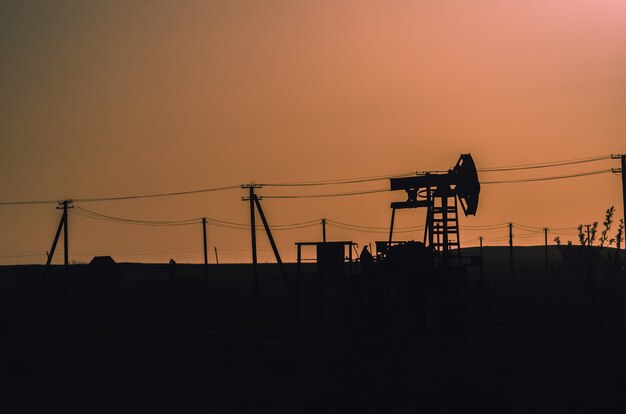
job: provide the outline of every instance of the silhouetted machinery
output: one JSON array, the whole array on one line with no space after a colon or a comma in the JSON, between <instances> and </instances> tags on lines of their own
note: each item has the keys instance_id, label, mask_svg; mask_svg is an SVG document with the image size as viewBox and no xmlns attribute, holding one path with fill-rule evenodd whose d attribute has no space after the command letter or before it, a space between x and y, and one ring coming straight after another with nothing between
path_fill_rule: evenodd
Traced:
<instances>
[{"instance_id":1,"label":"silhouetted machinery","mask_svg":"<svg viewBox=\"0 0 626 414\"><path fill-rule=\"evenodd\" d=\"M414 242L429 250L442 266L461 264L458 213L458 206L459 202L465 215L475 215L478 205L480 186L476 166L470 154L462 154L454 167L445 173L432 173L428 172L412 177L390 178L391 191L402 190L406 191L407 201L395 202L391 203L392 215L388 246L385 250L386 257L391 258L394 254L394 250L407 248L393 245L393 231L396 209L426 208L427 210L423 244L418 242Z\"/></svg>"}]
</instances>

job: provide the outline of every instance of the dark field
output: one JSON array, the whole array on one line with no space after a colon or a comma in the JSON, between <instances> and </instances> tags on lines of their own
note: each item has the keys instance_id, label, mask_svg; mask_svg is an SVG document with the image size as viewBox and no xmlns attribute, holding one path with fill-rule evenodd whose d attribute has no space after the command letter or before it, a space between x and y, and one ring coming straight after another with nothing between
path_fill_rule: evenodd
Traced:
<instances>
[{"instance_id":1,"label":"dark field","mask_svg":"<svg viewBox=\"0 0 626 414\"><path fill-rule=\"evenodd\" d=\"M543 248L515 248L515 275L510 275L507 248L485 248L484 285L478 268L469 268L469 286L457 305L428 288L415 295L415 285L396 275L379 278L375 285L365 281L356 264L353 282L339 276L325 279L323 307L320 311L320 287L314 264L305 265L300 280L298 316L300 330L295 330L292 292L285 284L276 265L260 265L258 299L253 297L252 268L248 265L210 265L207 279L202 265L157 265L123 264L116 269L97 270L86 265L70 266L67 287L63 266L53 268L43 279L43 266L0 267L0 343L3 385L2 412L202 412L225 413L283 412L487 412L510 413L546 412L624 412L626 408L626 282L620 266L611 274L609 262L599 261L590 279L562 260L560 253L551 247L549 272L544 267ZM286 265L290 279L296 274L295 264ZM477 250L467 249L466 254L477 255ZM446 309L458 309L451 317Z\"/></svg>"}]
</instances>

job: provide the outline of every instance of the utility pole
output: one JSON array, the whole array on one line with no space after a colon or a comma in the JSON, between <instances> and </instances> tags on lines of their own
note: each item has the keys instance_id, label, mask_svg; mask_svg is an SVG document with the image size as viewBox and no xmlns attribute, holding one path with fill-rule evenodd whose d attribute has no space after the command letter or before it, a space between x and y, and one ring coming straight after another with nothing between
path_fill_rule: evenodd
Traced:
<instances>
[{"instance_id":1,"label":"utility pole","mask_svg":"<svg viewBox=\"0 0 626 414\"><path fill-rule=\"evenodd\" d=\"M544 253L545 258L546 272L546 276L548 273L548 228L544 226L543 231Z\"/></svg>"},{"instance_id":2,"label":"utility pole","mask_svg":"<svg viewBox=\"0 0 626 414\"><path fill-rule=\"evenodd\" d=\"M252 183L248 185L243 185L240 187L249 189L249 197L242 197L242 201L250 201L250 207L251 230L252 250L253 267L254 275L254 287L253 292L256 299L258 296L259 283L258 278L258 270L256 248L256 240L255 207L258 212L275 257L279 266L284 279L287 286L289 286L289 282L286 271L276 244L270 229L269 225L262 208L260 202L261 197L258 197L254 192L254 188L260 188L263 186Z\"/></svg>"},{"instance_id":3,"label":"utility pole","mask_svg":"<svg viewBox=\"0 0 626 414\"><path fill-rule=\"evenodd\" d=\"M62 229L63 229L64 245L64 267L65 289L65 300L68 301L69 266L69 248L68 225L68 209L73 208L71 199L58 202L56 209L63 210L62 216L57 229L53 243L47 258L46 270L51 263L60 235ZM46 271L45 270L43 278L45 278Z\"/></svg>"},{"instance_id":4,"label":"utility pole","mask_svg":"<svg viewBox=\"0 0 626 414\"><path fill-rule=\"evenodd\" d=\"M218 251L216 246L214 246L214 250L216 262L216 266L217 272L216 270L216 275L219 280L220 276L220 269L219 264Z\"/></svg>"},{"instance_id":5,"label":"utility pole","mask_svg":"<svg viewBox=\"0 0 626 414\"><path fill-rule=\"evenodd\" d=\"M325 244L326 240L326 225L327 221L326 218L322 218L321 221L322 227L322 231L323 241Z\"/></svg>"},{"instance_id":6,"label":"utility pole","mask_svg":"<svg viewBox=\"0 0 626 414\"><path fill-rule=\"evenodd\" d=\"M249 201L250 207L250 219L251 241L252 256L253 272L253 293L254 297L258 297L259 282L258 277L257 249L256 238L255 208L255 203L254 201L255 197L254 188L260 188L263 186L253 183L242 185L241 186L242 189L249 188L249 197L242 197L242 201Z\"/></svg>"},{"instance_id":7,"label":"utility pole","mask_svg":"<svg viewBox=\"0 0 626 414\"><path fill-rule=\"evenodd\" d=\"M392 242L393 236L394 225L395 217L395 208L392 208L392 213L390 227L388 243L387 247L386 252L388 252ZM432 239L430 245L429 243L429 247L432 246ZM427 231L428 227L427 225L425 232ZM424 238L424 239L426 239L426 232ZM426 240L423 242L425 243L427 241Z\"/></svg>"},{"instance_id":8,"label":"utility pole","mask_svg":"<svg viewBox=\"0 0 626 414\"><path fill-rule=\"evenodd\" d=\"M69 264L69 249L68 226L68 209L73 208L72 203L74 202L71 200L66 200L58 202L57 210L63 210L62 216L58 226L52 246L48 255L47 261L46 265L50 265L57 245L60 235L62 228L64 231L64 264L66 271Z\"/></svg>"},{"instance_id":9,"label":"utility pole","mask_svg":"<svg viewBox=\"0 0 626 414\"><path fill-rule=\"evenodd\" d=\"M63 214L64 220L64 264L66 271L69 265L69 251L68 228L68 200L64 200L62 203Z\"/></svg>"},{"instance_id":10,"label":"utility pole","mask_svg":"<svg viewBox=\"0 0 626 414\"><path fill-rule=\"evenodd\" d=\"M514 272L513 253L513 223L511 222L508 224L509 228L509 247L510 265L510 269L511 277L513 280L514 276Z\"/></svg>"},{"instance_id":11,"label":"utility pole","mask_svg":"<svg viewBox=\"0 0 626 414\"><path fill-rule=\"evenodd\" d=\"M66 303L68 302L69 274L69 250L68 227L68 204L72 202L65 199L62 203L63 215L64 219L64 268L65 290L65 299Z\"/></svg>"},{"instance_id":12,"label":"utility pole","mask_svg":"<svg viewBox=\"0 0 626 414\"><path fill-rule=\"evenodd\" d=\"M621 160L621 170L622 184L623 206L623 211L624 221L626 224L626 174L625 176L626 170L626 154L621 154L620 158ZM626 249L626 243L624 243L625 245L625 251Z\"/></svg>"},{"instance_id":13,"label":"utility pole","mask_svg":"<svg viewBox=\"0 0 626 414\"><path fill-rule=\"evenodd\" d=\"M256 206L267 236L273 251L275 257L279 266L284 279L287 285L289 285L289 280L288 282L287 276L280 254L270 229L269 225L262 208L258 197L254 194L254 202Z\"/></svg>"},{"instance_id":14,"label":"utility pole","mask_svg":"<svg viewBox=\"0 0 626 414\"><path fill-rule=\"evenodd\" d=\"M484 288L484 263L483 244L483 236L479 236L480 250L481 270L481 284Z\"/></svg>"},{"instance_id":15,"label":"utility pole","mask_svg":"<svg viewBox=\"0 0 626 414\"><path fill-rule=\"evenodd\" d=\"M202 218L203 237L203 241L204 263L204 269L205 277L208 281L208 262L207 241L206 222L206 217Z\"/></svg>"},{"instance_id":16,"label":"utility pole","mask_svg":"<svg viewBox=\"0 0 626 414\"><path fill-rule=\"evenodd\" d=\"M611 159L615 159L619 158L621 161L621 168L617 169L612 169L612 173L621 173L622 183L623 208L623 216L625 224L626 222L626 174L625 176L626 170L626 154L619 154L615 155L611 155ZM626 250L626 242L625 245Z\"/></svg>"}]
</instances>

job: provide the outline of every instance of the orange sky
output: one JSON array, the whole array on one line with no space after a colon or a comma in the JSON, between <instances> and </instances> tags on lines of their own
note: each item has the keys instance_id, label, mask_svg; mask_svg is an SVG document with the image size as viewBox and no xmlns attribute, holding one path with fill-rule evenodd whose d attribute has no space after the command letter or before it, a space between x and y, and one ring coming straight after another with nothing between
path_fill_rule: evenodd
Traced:
<instances>
[{"instance_id":1,"label":"orange sky","mask_svg":"<svg viewBox=\"0 0 626 414\"><path fill-rule=\"evenodd\" d=\"M461 153L471 152L479 168L586 157L626 151L626 2L615 0L571 1L332 1L233 1L223 2L169 1L1 2L0 15L0 201L90 197L177 191L248 182L294 181L382 175L408 171L451 168ZM462 219L462 225L480 225L512 221L532 226L567 227L599 220L611 204L622 217L620 176L607 174L576 179L539 183L484 186L477 216ZM108 223L72 216L70 221L71 259L86 262L95 254L112 254L117 260L201 262L201 226L157 228ZM163 199L83 204L87 208L110 215L141 219L174 220L205 216L246 223L249 213L239 190ZM404 199L401 193L331 199L262 201L270 223L304 222L322 217L365 226L388 226L390 201ZM0 207L0 264L45 262L60 215L52 205ZM221 261L250 261L248 232L209 226L209 246L218 246ZM620 166L615 160L523 173L481 173L481 180L554 175ZM294 260L293 242L320 239L320 227L275 234L286 260ZM384 234L353 233L329 227L329 238L367 242L385 238ZM399 226L423 224L423 213L404 211L397 216ZM490 245L507 233L500 231L461 233L467 242L483 234ZM309 190L327 192L382 187L385 182L367 185ZM260 261L273 261L265 239L260 237ZM259 194L296 193L305 190L265 188ZM542 235L515 240L517 245L541 243Z\"/></svg>"}]
</instances>

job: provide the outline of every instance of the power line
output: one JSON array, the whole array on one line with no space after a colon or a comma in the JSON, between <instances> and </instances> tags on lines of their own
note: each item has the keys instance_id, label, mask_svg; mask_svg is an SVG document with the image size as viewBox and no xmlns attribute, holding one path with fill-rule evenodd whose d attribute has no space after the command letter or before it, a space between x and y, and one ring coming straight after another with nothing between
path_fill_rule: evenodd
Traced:
<instances>
[{"instance_id":1,"label":"power line","mask_svg":"<svg viewBox=\"0 0 626 414\"><path fill-rule=\"evenodd\" d=\"M399 178L412 176L420 174L420 172L405 172L407 173L402 173L390 175L364 177L352 178L336 179L313 181L292 182L272 183L259 184L264 187L289 187L312 186L337 185L370 182L387 180L393 178Z\"/></svg>"},{"instance_id":2,"label":"power line","mask_svg":"<svg viewBox=\"0 0 626 414\"><path fill-rule=\"evenodd\" d=\"M498 184L521 183L543 181L556 180L587 176L602 174L611 173L613 172L613 169L605 169L603 170L599 170L581 173L565 175L545 177L532 178L522 179L502 180L496 181L484 181L480 183L484 185Z\"/></svg>"},{"instance_id":3,"label":"power line","mask_svg":"<svg viewBox=\"0 0 626 414\"><path fill-rule=\"evenodd\" d=\"M0 202L0 205L8 206L13 205L28 205L49 204L58 204L58 200L31 200L27 201L10 201Z\"/></svg>"},{"instance_id":4,"label":"power line","mask_svg":"<svg viewBox=\"0 0 626 414\"><path fill-rule=\"evenodd\" d=\"M295 182L263 183L258 185L266 187L291 187L312 186L337 185L381 181L389 179L423 175L427 173L444 173L448 170L433 170L429 171L418 171L387 175L363 177L323 180ZM603 155L593 157L547 162L543 163L523 164L505 166L481 168L477 172L500 172L547 168L553 167L595 162L603 160L611 159L611 155Z\"/></svg>"},{"instance_id":5,"label":"power line","mask_svg":"<svg viewBox=\"0 0 626 414\"><path fill-rule=\"evenodd\" d=\"M550 162L529 164L523 164L506 166L496 167L489 167L478 169L478 172L498 172L513 171L533 169L549 168L559 166L579 164L611 159L611 155L602 155L593 157Z\"/></svg>"},{"instance_id":6,"label":"power line","mask_svg":"<svg viewBox=\"0 0 626 414\"><path fill-rule=\"evenodd\" d=\"M330 219L327 219L327 222L348 227L360 228L360 229L383 230L387 230L388 232L388 227L372 226L367 226L351 224L338 221ZM395 229L402 230L419 230L424 228L424 226L407 226L405 227L395 227Z\"/></svg>"},{"instance_id":7,"label":"power line","mask_svg":"<svg viewBox=\"0 0 626 414\"><path fill-rule=\"evenodd\" d=\"M268 187L289 187L312 186L337 185L359 183L387 180L389 179L423 175L427 173L444 173L448 170L432 170L428 171L418 171L387 175L362 177L312 181L292 182L270 183L262 183L261 186ZM505 166L481 168L477 172L500 172L547 168L553 167L595 162L603 160L611 159L611 155L603 155L593 157L547 162L543 163L523 164Z\"/></svg>"},{"instance_id":8,"label":"power line","mask_svg":"<svg viewBox=\"0 0 626 414\"><path fill-rule=\"evenodd\" d=\"M530 226L518 223L512 223L517 227L521 228L524 230L530 231L538 233L542 233L544 228L546 228L546 226L542 227ZM577 227L568 227L552 228L548 227L548 229L552 232L573 231L577 229Z\"/></svg>"},{"instance_id":9,"label":"power line","mask_svg":"<svg viewBox=\"0 0 626 414\"><path fill-rule=\"evenodd\" d=\"M133 195L108 197L86 198L77 198L71 200L75 202L97 202L112 201L129 200L153 198L176 196L222 191L235 189L239 189L240 185L232 185L226 186L209 188L194 190L174 192ZM10 201L0 202L0 205L8 206L11 205L25 205L48 204L54 204L58 203L58 200L28 200L26 201Z\"/></svg>"},{"instance_id":10,"label":"power line","mask_svg":"<svg viewBox=\"0 0 626 414\"><path fill-rule=\"evenodd\" d=\"M598 170L573 174L554 176L532 178L489 181L484 181L480 183L484 185L520 183L544 181L557 180L596 175L610 173L614 172L614 169L604 169L602 170ZM320 198L340 197L373 194L391 191L387 188L380 188L382 189L365 190L361 191L338 193L305 194L295 195L263 195L262 199L297 199Z\"/></svg>"},{"instance_id":11,"label":"power line","mask_svg":"<svg viewBox=\"0 0 626 414\"><path fill-rule=\"evenodd\" d=\"M271 187L294 187L350 184L380 181L396 178L425 174L426 172L415 171L390 175L352 178L297 182L267 183L260 185ZM241 185L224 186L184 191L105 197L83 198L74 198L73 202L96 202L130 200L177 196L240 189ZM612 158L609 154L592 157L532 164L525 164L477 169L481 172L498 172L534 169L570 165L593 162ZM318 198L351 196L387 192L387 188L379 189L327 194L295 195L267 195L262 198L277 199ZM486 185L493 184L518 183L562 179L614 172L612 169L606 169L582 173L549 177L512 180L487 181L481 182ZM39 200L9 201L0 201L0 206L20 205L57 204L59 200L41 199ZM446 172L437 170L432 172Z\"/></svg>"},{"instance_id":12,"label":"power line","mask_svg":"<svg viewBox=\"0 0 626 414\"><path fill-rule=\"evenodd\" d=\"M178 226L195 225L200 223L201 218L195 218L183 220L143 220L118 217L107 215L77 206L72 213L83 217L124 224L151 226ZM309 220L309 221L285 224L278 224L271 227L277 231L286 230L293 230L316 226L319 224L319 220ZM232 222L206 217L207 223L212 225L234 229L245 230L249 230L249 224ZM257 226L260 230L263 226Z\"/></svg>"},{"instance_id":13,"label":"power line","mask_svg":"<svg viewBox=\"0 0 626 414\"><path fill-rule=\"evenodd\" d=\"M184 249L186 250L178 249L173 250L168 250L148 252L127 252L123 253L107 252L105 250L105 254L113 256L135 256L154 255L158 255L172 253L170 254L181 253L195 253L202 252L202 249ZM94 253L76 252L72 255L79 256L93 256L99 254L103 254L100 252Z\"/></svg>"},{"instance_id":14,"label":"power line","mask_svg":"<svg viewBox=\"0 0 626 414\"><path fill-rule=\"evenodd\" d=\"M352 227L344 226L333 223L328 223L329 226L332 227L344 230L363 233L380 234L387 234L389 231L389 229L380 229L382 230L364 228ZM408 233L423 230L415 227L415 229L411 229L393 230L397 233Z\"/></svg>"},{"instance_id":15,"label":"power line","mask_svg":"<svg viewBox=\"0 0 626 414\"><path fill-rule=\"evenodd\" d=\"M359 232L370 233L389 233L389 227L371 226L365 226L346 223L341 222L330 219L327 219L327 223L333 227ZM491 225L460 226L460 230L471 231L491 231L503 229L509 224L507 223L499 223ZM394 227L394 232L399 233L405 233L424 230L424 225L420 225L418 226Z\"/></svg>"},{"instance_id":16,"label":"power line","mask_svg":"<svg viewBox=\"0 0 626 414\"><path fill-rule=\"evenodd\" d=\"M509 224L505 222L506 223L500 223L489 225L467 225L461 226L461 229L466 230L493 230L501 228L505 228Z\"/></svg>"},{"instance_id":17,"label":"power line","mask_svg":"<svg viewBox=\"0 0 626 414\"><path fill-rule=\"evenodd\" d=\"M234 189L238 189L241 187L238 185L232 185L228 186L216 187L196 190L182 191L176 192L135 195L111 197L89 198L78 198L73 200L76 202L90 202L113 201L137 199L155 198L162 197L176 196L194 194L212 192L230 190Z\"/></svg>"},{"instance_id":18,"label":"power line","mask_svg":"<svg viewBox=\"0 0 626 414\"><path fill-rule=\"evenodd\" d=\"M22 254L10 255L0 256L0 259L13 258L32 257L46 256L46 254L44 253L35 253L31 254Z\"/></svg>"},{"instance_id":19,"label":"power line","mask_svg":"<svg viewBox=\"0 0 626 414\"><path fill-rule=\"evenodd\" d=\"M126 224L150 226L179 226L190 225L199 223L200 218L189 219L187 220L169 221L147 220L141 220L117 217L107 215L88 210L78 206L76 206L72 214L95 219L120 223Z\"/></svg>"},{"instance_id":20,"label":"power line","mask_svg":"<svg viewBox=\"0 0 626 414\"><path fill-rule=\"evenodd\" d=\"M391 191L387 188L380 189L368 190L351 192L339 193L318 194L298 195L263 195L262 198L265 199L294 199L317 198L340 197L360 195L388 192Z\"/></svg>"},{"instance_id":21,"label":"power line","mask_svg":"<svg viewBox=\"0 0 626 414\"><path fill-rule=\"evenodd\" d=\"M536 233L538 234L543 232L543 227L539 228L540 227L528 226L514 222L515 227L532 233Z\"/></svg>"},{"instance_id":22,"label":"power line","mask_svg":"<svg viewBox=\"0 0 626 414\"><path fill-rule=\"evenodd\" d=\"M103 214L77 206L71 213L84 217L125 224L129 224L153 226L169 226L192 225L198 224L202 218L196 218L184 220L143 220L118 217ZM388 232L388 227L374 226L367 226L343 222L331 219L327 219L327 223L338 228L363 232L380 233L384 233ZM275 231L288 230L292 230L319 226L320 219L284 224L275 224L271 226ZM241 223L206 217L208 224L234 229L248 231L250 227L248 223ZM496 224L474 225L466 225L459 227L463 230L470 231L492 231L502 229L506 227L509 223L494 223ZM541 233L544 227L530 226L514 222L515 226L532 233ZM424 229L424 225L417 225L415 226L395 227L395 231L400 232L420 231ZM551 229L554 231L575 231L577 227L563 227ZM256 228L263 229L260 225Z\"/></svg>"}]
</instances>

